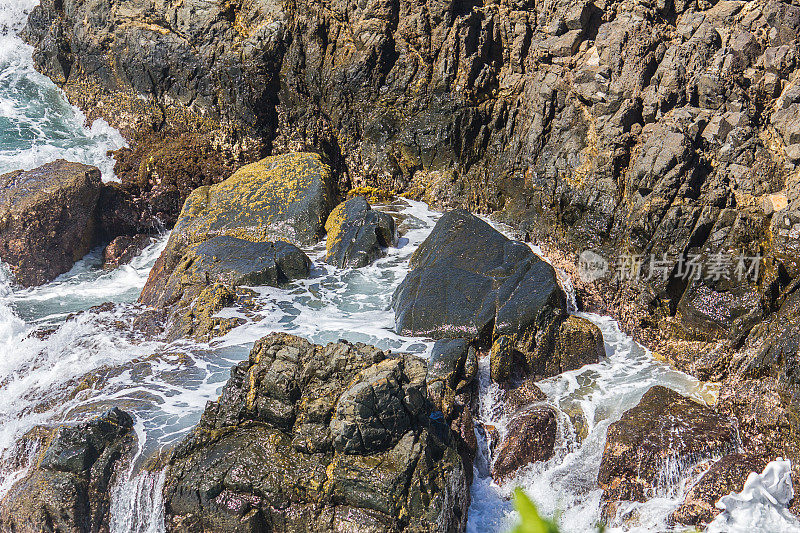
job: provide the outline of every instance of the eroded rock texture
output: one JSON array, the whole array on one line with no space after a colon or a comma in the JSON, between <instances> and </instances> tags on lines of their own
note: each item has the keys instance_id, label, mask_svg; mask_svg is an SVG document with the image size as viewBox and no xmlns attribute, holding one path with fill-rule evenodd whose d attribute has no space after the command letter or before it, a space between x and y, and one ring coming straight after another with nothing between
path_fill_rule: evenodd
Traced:
<instances>
[{"instance_id":1,"label":"eroded rock texture","mask_svg":"<svg viewBox=\"0 0 800 533\"><path fill-rule=\"evenodd\" d=\"M413 356L388 354L364 344L334 343L322 347L288 334L271 334L256 343L248 360L236 366L218 401L209 403L198 426L179 446L170 461L165 491L168 531L435 531L456 532L464 530L469 497L467 474L472 464L462 462L456 438L440 411L436 411L426 392L426 362Z\"/></svg>"},{"instance_id":2,"label":"eroded rock texture","mask_svg":"<svg viewBox=\"0 0 800 533\"><path fill-rule=\"evenodd\" d=\"M97 204L101 188L100 170L95 167L58 160L27 172L16 171L0 176L0 259L9 265L16 282L24 286L41 285L70 270L75 262L87 254L96 243L97 229Z\"/></svg>"},{"instance_id":3,"label":"eroded rock texture","mask_svg":"<svg viewBox=\"0 0 800 533\"><path fill-rule=\"evenodd\" d=\"M525 243L511 240L474 215L459 209L444 214L410 260L411 270L393 296L397 333L438 338L464 338L491 348L491 379L502 383L519 374L547 377L597 361L602 351L602 333L586 319L567 316L565 295L558 282L553 267L533 253Z\"/></svg>"},{"instance_id":4,"label":"eroded rock texture","mask_svg":"<svg viewBox=\"0 0 800 533\"><path fill-rule=\"evenodd\" d=\"M598 481L604 492L605 513L608 518L614 518L617 504L621 501L645 501L654 495L654 490L660 486L666 486L676 481L668 477L694 463L734 452L738 443L735 423L728 417L662 386L654 386L646 392L639 404L622 415L621 419L609 426L606 443L598 477Z\"/></svg>"},{"instance_id":5,"label":"eroded rock texture","mask_svg":"<svg viewBox=\"0 0 800 533\"><path fill-rule=\"evenodd\" d=\"M27 475L15 483L0 503L0 528L4 531L24 532L57 531L80 533L97 533L108 531L111 490L120 461L129 458L136 441L132 417L123 411L114 408L106 413L82 424L51 429L41 438L42 444L36 462Z\"/></svg>"}]
</instances>

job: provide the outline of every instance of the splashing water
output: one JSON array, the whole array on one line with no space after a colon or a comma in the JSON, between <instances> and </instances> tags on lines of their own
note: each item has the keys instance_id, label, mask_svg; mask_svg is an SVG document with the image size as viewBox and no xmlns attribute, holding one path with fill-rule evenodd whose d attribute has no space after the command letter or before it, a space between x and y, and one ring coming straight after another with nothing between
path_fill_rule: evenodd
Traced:
<instances>
[{"instance_id":1,"label":"splashing water","mask_svg":"<svg viewBox=\"0 0 800 533\"><path fill-rule=\"evenodd\" d=\"M48 78L34 70L31 48L16 34L23 28L29 11L38 4L38 0L1 0L0 5L0 174L19 169L28 170L59 158L99 166L105 180L113 179L113 160L106 155L107 151L125 146L125 142L121 135L103 120L97 120L89 127L85 126L86 118L78 109L67 102L62 93Z\"/></svg>"},{"instance_id":2,"label":"splashing water","mask_svg":"<svg viewBox=\"0 0 800 533\"><path fill-rule=\"evenodd\" d=\"M392 293L406 273L408 259L439 217L420 203L410 202L400 208L385 208L401 219L402 240L386 257L363 269L343 271L322 264L323 244L306 250L315 265L310 278L292 283L288 288L257 288L259 314L223 337L205 345L186 341L169 344L137 335L131 323L139 311L134 303L153 264L167 243L164 235L130 264L111 272L101 271L99 251L94 252L52 283L33 289L12 288L6 271L0 266L0 485L0 499L36 457L37 445L21 438L37 426L83 420L114 405L133 413L139 448L113 491L110 528L115 532L154 533L164 531L163 471L148 471L143 465L159 451L177 443L198 420L207 400L215 400L233 365L246 358L253 341L273 331L285 331L322 343L344 339L427 356L432 342L394 334L394 317L389 308ZM526 468L501 486L489 477L492 455L480 433L468 527L469 532L505 532L516 519L508 497L515 486L522 486L546 515L556 516L564 531L591 531L600 519L600 497L597 476L608 426L636 404L651 385L662 384L702 402L714 402L715 389L669 367L621 332L612 318L582 314L600 327L605 337L607 359L540 383L549 403L557 409L559 429L556 455L550 460ZM87 128L83 114L67 103L59 89L33 69L32 50L16 35L37 0L0 0L0 173L16 169L29 169L59 157L100 166L105 180L113 179L113 162L105 152L125 145L121 136L100 119ZM759 528L779 532L800 531L798 523L784 508L788 463L777 461L759 475L751 475L743 492L722 499L723 513L708 531L751 531ZM663 473L663 482L649 502L628 504L621 512L636 518L615 525L614 531L668 531L667 518L704 470L668 462ZM480 366L479 423L495 425L502 437L508 421L499 408L499 389L489 381L488 360ZM564 273L560 276L574 311L574 294ZM246 317L234 308L220 315ZM114 305L93 308L108 301Z\"/></svg>"}]
</instances>

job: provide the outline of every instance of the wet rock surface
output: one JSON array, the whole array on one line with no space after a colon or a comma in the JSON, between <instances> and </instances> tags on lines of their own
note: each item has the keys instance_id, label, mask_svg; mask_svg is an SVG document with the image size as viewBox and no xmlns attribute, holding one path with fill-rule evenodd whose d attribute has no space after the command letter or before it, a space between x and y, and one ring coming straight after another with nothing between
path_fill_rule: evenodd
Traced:
<instances>
[{"instance_id":1,"label":"wet rock surface","mask_svg":"<svg viewBox=\"0 0 800 533\"><path fill-rule=\"evenodd\" d=\"M506 429L506 435L500 443L496 451L496 457L492 466L492 475L497 481L502 481L519 469L531 463L550 459L554 454L557 435L557 419L555 410L547 406L532 406L519 411L513 415Z\"/></svg>"},{"instance_id":2,"label":"wet rock surface","mask_svg":"<svg viewBox=\"0 0 800 533\"><path fill-rule=\"evenodd\" d=\"M214 317L221 309L248 298L248 293L237 288L244 285L277 285L309 275L310 259L294 244L310 244L321 236L325 219L333 202L333 185L330 170L317 155L300 153L273 157L242 167L228 179L216 185L196 189L188 198L164 251L157 259L138 301L165 313L171 325L168 337L174 339L184 336L203 338L223 334L239 323L238 319Z\"/></svg>"},{"instance_id":3,"label":"wet rock surface","mask_svg":"<svg viewBox=\"0 0 800 533\"><path fill-rule=\"evenodd\" d=\"M619 501L645 501L659 484L671 481L660 478L663 472L669 472L668 463L673 462L677 465L687 465L733 452L738 444L735 423L730 418L662 386L655 386L647 391L637 406L625 412L619 420L609 426L605 448L597 480L604 491L605 514L612 519Z\"/></svg>"},{"instance_id":4,"label":"wet rock surface","mask_svg":"<svg viewBox=\"0 0 800 533\"><path fill-rule=\"evenodd\" d=\"M714 506L720 498L729 494L741 492L745 482L751 472L761 472L768 462L762 458L740 454L729 454L714 463L711 467L691 489L682 504L671 516L671 520L679 524L699 526L705 526L715 518L721 511Z\"/></svg>"},{"instance_id":5,"label":"wet rock surface","mask_svg":"<svg viewBox=\"0 0 800 533\"><path fill-rule=\"evenodd\" d=\"M444 214L410 261L410 271L392 298L397 330L400 334L427 336L435 338L465 338L492 345L492 379L502 382L510 378L516 362L526 372L544 377L568 369L559 361L553 361L555 345L561 323L567 318L565 296L558 283L553 268L533 253L526 244L509 239L475 216L463 210L455 210Z\"/></svg>"},{"instance_id":6,"label":"wet rock surface","mask_svg":"<svg viewBox=\"0 0 800 533\"><path fill-rule=\"evenodd\" d=\"M343 531L355 528L361 531L411 530L418 531L464 531L469 494L466 472L472 466L463 464L452 438L448 422L436 411L426 393L426 362L412 356L388 354L370 346L340 342L318 347L296 336L275 333L256 342L248 360L235 366L218 402L209 403L198 426L178 447L169 462L165 494L168 531L250 531L254 530L319 531Z\"/></svg>"},{"instance_id":7,"label":"wet rock surface","mask_svg":"<svg viewBox=\"0 0 800 533\"><path fill-rule=\"evenodd\" d=\"M162 298L156 304L158 309L164 309L168 314L169 330L168 337L174 339L191 336L202 338L223 334L239 323L236 318L218 318L213 315L239 300L246 293L239 287L264 285L278 286L309 275L311 262L304 252L295 246L286 242L254 242L230 236L217 236L191 246L186 250L166 281Z\"/></svg>"},{"instance_id":8,"label":"wet rock surface","mask_svg":"<svg viewBox=\"0 0 800 533\"><path fill-rule=\"evenodd\" d=\"M133 236L122 235L116 238L107 245L103 252L103 268L108 269L113 269L128 263L135 257L139 255L152 241L152 237L145 234L137 234Z\"/></svg>"},{"instance_id":9,"label":"wet rock surface","mask_svg":"<svg viewBox=\"0 0 800 533\"><path fill-rule=\"evenodd\" d=\"M383 255L383 249L395 245L397 241L395 223L391 215L373 210L364 198L359 196L346 201L335 208L326 221L325 228L327 233L326 256L327 262L341 268L359 268L367 265Z\"/></svg>"},{"instance_id":10,"label":"wet rock surface","mask_svg":"<svg viewBox=\"0 0 800 533\"><path fill-rule=\"evenodd\" d=\"M23 478L16 482L0 503L0 529L7 531L66 531L82 533L97 533L108 530L111 486L121 462L129 457L136 440L132 418L125 412L115 408L83 424L54 428L44 440L34 467Z\"/></svg>"},{"instance_id":11,"label":"wet rock surface","mask_svg":"<svg viewBox=\"0 0 800 533\"><path fill-rule=\"evenodd\" d=\"M96 243L97 220L96 209L101 187L100 171L95 167L58 160L27 172L17 171L0 176L0 259L11 267L15 282L25 286L41 285L70 270L75 262L87 254Z\"/></svg>"}]
</instances>

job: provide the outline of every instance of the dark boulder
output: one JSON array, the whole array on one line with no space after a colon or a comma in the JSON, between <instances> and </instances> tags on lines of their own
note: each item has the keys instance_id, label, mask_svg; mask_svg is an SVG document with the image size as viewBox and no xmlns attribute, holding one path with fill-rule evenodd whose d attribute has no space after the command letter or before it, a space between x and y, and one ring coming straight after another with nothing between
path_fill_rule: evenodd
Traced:
<instances>
[{"instance_id":1,"label":"dark boulder","mask_svg":"<svg viewBox=\"0 0 800 533\"><path fill-rule=\"evenodd\" d=\"M674 462L679 468L691 468L693 463L732 452L737 444L737 433L734 421L711 409L662 386L655 386L647 391L638 405L624 413L620 420L609 426L605 448L597 480L604 491L603 500L606 504L606 516L613 517L617 503L624 500L642 502L649 498L659 483L669 483L677 481L658 479L670 462Z\"/></svg>"},{"instance_id":2,"label":"dark boulder","mask_svg":"<svg viewBox=\"0 0 800 533\"><path fill-rule=\"evenodd\" d=\"M383 249L396 244L396 233L394 220L391 215L373 210L363 197L358 196L339 205L331 213L326 222L327 242L326 261L340 268L357 268L365 266L383 255Z\"/></svg>"},{"instance_id":3,"label":"dark boulder","mask_svg":"<svg viewBox=\"0 0 800 533\"><path fill-rule=\"evenodd\" d=\"M478 368L476 352L466 339L447 339L437 341L434 345L428 365L427 384L428 393L438 408L447 414L452 407L455 397L473 384Z\"/></svg>"},{"instance_id":4,"label":"dark boulder","mask_svg":"<svg viewBox=\"0 0 800 533\"><path fill-rule=\"evenodd\" d=\"M728 494L741 492L747 478L751 472L761 472L768 462L762 458L735 453L727 455L714 463L711 467L690 490L680 507L672 513L670 518L673 522L689 526L703 527L713 520L721 511L715 507L716 502L722 497Z\"/></svg>"},{"instance_id":5,"label":"dark boulder","mask_svg":"<svg viewBox=\"0 0 800 533\"><path fill-rule=\"evenodd\" d=\"M324 234L323 224L333 206L334 198L334 184L330 169L316 154L295 153L279 156L273 156L240 168L229 178L215 185L200 187L190 194L166 246L153 268L139 299L140 303L153 306L171 297L170 292L166 287L170 276L180 262L187 248L216 236L231 236L256 242L284 240L300 246L313 243Z\"/></svg>"},{"instance_id":6,"label":"dark boulder","mask_svg":"<svg viewBox=\"0 0 800 533\"><path fill-rule=\"evenodd\" d=\"M437 417L425 388L426 362L413 356L388 354L370 346L340 342L318 347L296 336L275 333L256 342L248 360L236 366L218 401L209 403L198 426L177 448L169 461L164 492L168 531L342 531L346 530L373 531L401 530L463 532L469 499L466 466L454 446L447 419Z\"/></svg>"},{"instance_id":7,"label":"dark boulder","mask_svg":"<svg viewBox=\"0 0 800 533\"><path fill-rule=\"evenodd\" d=\"M24 286L41 285L70 270L74 263L88 253L96 242L96 209L101 187L101 176L98 168L81 164L58 160L27 172L17 171L0 176L0 258L10 266L16 282Z\"/></svg>"},{"instance_id":8,"label":"dark boulder","mask_svg":"<svg viewBox=\"0 0 800 533\"><path fill-rule=\"evenodd\" d=\"M85 423L73 426L64 426L51 430L49 437L43 440L44 447L39 454L36 464L25 477L16 482L0 503L0 528L4 531L66 531L80 533L94 533L108 531L111 486L120 463L128 457L135 443L132 418L127 413L115 408Z\"/></svg>"},{"instance_id":9,"label":"dark boulder","mask_svg":"<svg viewBox=\"0 0 800 533\"><path fill-rule=\"evenodd\" d=\"M144 234L137 234L132 236L124 235L117 237L108 244L103 252L103 268L108 269L113 269L130 262L133 258L137 256L152 242L152 238L148 235Z\"/></svg>"},{"instance_id":10,"label":"dark boulder","mask_svg":"<svg viewBox=\"0 0 800 533\"><path fill-rule=\"evenodd\" d=\"M523 410L513 415L506 429L506 434L496 450L496 457L492 466L492 475L495 480L503 480L520 468L537 461L544 461L551 458L554 454L557 435L557 418L554 409L548 406L535 406Z\"/></svg>"},{"instance_id":11,"label":"dark boulder","mask_svg":"<svg viewBox=\"0 0 800 533\"><path fill-rule=\"evenodd\" d=\"M503 383L518 372L544 378L596 361L599 354L593 338L586 347L583 338L574 337L571 325L579 323L580 319L570 319L564 331L569 336L560 341L562 325L567 318L565 294L559 286L554 268L534 254L525 243L510 240L485 222L463 210L454 210L443 215L427 238L411 258L411 270L394 294L393 303L398 333L438 338L464 338L491 346L491 363L492 379ZM563 344L565 349L579 347L579 354L566 353L558 347Z\"/></svg>"},{"instance_id":12,"label":"dark boulder","mask_svg":"<svg viewBox=\"0 0 800 533\"><path fill-rule=\"evenodd\" d=\"M169 324L169 338L174 339L191 335L197 338L223 334L239 322L235 318L218 318L214 316L221 309L234 303L240 296L238 287L264 285L277 286L295 279L307 277L310 271L311 261L302 250L287 242L254 242L230 236L218 236L188 247L166 281L161 299L155 302L157 308L167 311Z\"/></svg>"}]
</instances>

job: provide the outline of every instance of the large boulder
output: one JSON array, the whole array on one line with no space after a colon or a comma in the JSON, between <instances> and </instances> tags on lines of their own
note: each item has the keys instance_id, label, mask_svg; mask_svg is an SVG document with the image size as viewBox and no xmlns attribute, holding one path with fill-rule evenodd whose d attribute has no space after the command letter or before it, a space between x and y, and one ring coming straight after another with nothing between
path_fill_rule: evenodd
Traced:
<instances>
[{"instance_id":1,"label":"large boulder","mask_svg":"<svg viewBox=\"0 0 800 533\"><path fill-rule=\"evenodd\" d=\"M168 338L173 339L190 336L202 338L223 334L238 323L236 319L214 317L222 308L232 304L243 294L239 287L264 285L277 286L309 275L311 262L305 253L295 246L286 242L253 242L235 237L223 235L189 246L174 269L167 278L162 297L154 304L168 313Z\"/></svg>"},{"instance_id":2,"label":"large boulder","mask_svg":"<svg viewBox=\"0 0 800 533\"><path fill-rule=\"evenodd\" d=\"M199 187L189 195L166 246L153 268L139 299L140 303L152 306L172 297L167 288L169 277L180 262L187 248L217 236L230 236L255 242L283 240L299 246L313 243L324 234L324 223L334 204L334 181L330 169L317 154L294 153L278 156L271 156L241 168L229 178L215 185Z\"/></svg>"},{"instance_id":3,"label":"large boulder","mask_svg":"<svg viewBox=\"0 0 800 533\"><path fill-rule=\"evenodd\" d=\"M357 268L365 266L383 255L383 249L396 244L396 233L394 220L391 215L373 210L363 197L358 196L339 205L332 211L325 225L327 234L326 253L326 261L340 268Z\"/></svg>"},{"instance_id":4,"label":"large boulder","mask_svg":"<svg viewBox=\"0 0 800 533\"><path fill-rule=\"evenodd\" d=\"M82 424L51 429L42 441L43 445L35 463L27 475L15 483L0 503L0 531L59 531L81 533L96 533L108 531L111 486L120 463L128 458L135 444L135 436L132 417L123 411L114 408L104 414Z\"/></svg>"},{"instance_id":5,"label":"large boulder","mask_svg":"<svg viewBox=\"0 0 800 533\"><path fill-rule=\"evenodd\" d=\"M573 348L579 343L571 326L564 330L569 336L560 343L561 327L567 318L565 294L560 287L553 267L533 253L525 243L510 240L481 219L463 210L453 210L443 215L410 260L411 270L394 294L393 303L397 333L436 338L464 338L491 347L491 374L495 381L504 382L519 372L540 377L548 377L598 360L600 353L595 338L586 337L587 346L581 346L577 357L565 352L559 347Z\"/></svg>"},{"instance_id":6,"label":"large boulder","mask_svg":"<svg viewBox=\"0 0 800 533\"><path fill-rule=\"evenodd\" d=\"M24 286L41 285L68 271L76 261L86 255L96 243L96 209L101 187L101 175L98 168L82 164L58 160L27 172L16 171L0 176L0 259L9 265L17 283Z\"/></svg>"},{"instance_id":7,"label":"large boulder","mask_svg":"<svg viewBox=\"0 0 800 533\"><path fill-rule=\"evenodd\" d=\"M139 298L140 303L159 309L168 315L170 338L189 336L203 338L224 333L237 323L236 319L215 317L218 311L242 298L244 293L236 288L245 285L276 285L308 275L311 261L297 246L312 243L324 233L323 224L333 204L334 184L329 167L315 154L297 153L270 157L241 168L228 179L215 185L197 188L188 198L165 248L155 264Z\"/></svg>"},{"instance_id":8,"label":"large boulder","mask_svg":"<svg viewBox=\"0 0 800 533\"><path fill-rule=\"evenodd\" d=\"M426 362L411 355L392 355L366 345L341 342L319 347L292 335L275 333L256 342L248 360L234 367L218 401L209 403L198 426L178 447L169 462L164 492L168 531L382 531L407 529L417 531L464 531L469 497L466 471L472 464L464 464L452 440L447 421L437 417L425 391Z\"/></svg>"},{"instance_id":9,"label":"large boulder","mask_svg":"<svg viewBox=\"0 0 800 533\"><path fill-rule=\"evenodd\" d=\"M597 480L604 491L605 514L613 518L618 501L645 501L652 496L659 483L673 483L677 479L659 479L661 472L690 468L698 462L733 452L737 442L737 431L734 421L711 409L662 386L655 386L647 391L638 405L624 413L620 420L610 425Z\"/></svg>"}]
</instances>

